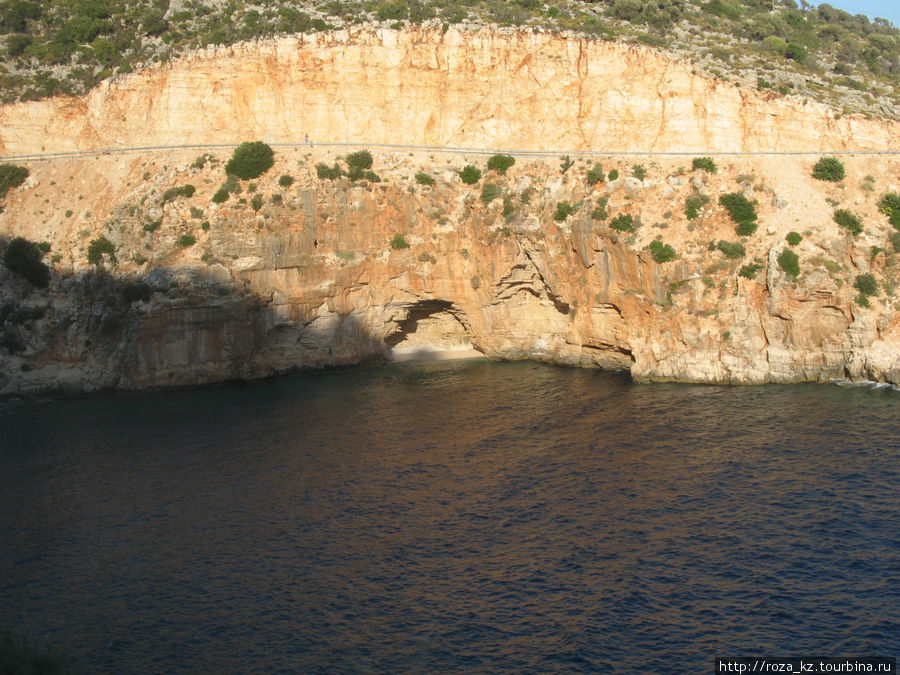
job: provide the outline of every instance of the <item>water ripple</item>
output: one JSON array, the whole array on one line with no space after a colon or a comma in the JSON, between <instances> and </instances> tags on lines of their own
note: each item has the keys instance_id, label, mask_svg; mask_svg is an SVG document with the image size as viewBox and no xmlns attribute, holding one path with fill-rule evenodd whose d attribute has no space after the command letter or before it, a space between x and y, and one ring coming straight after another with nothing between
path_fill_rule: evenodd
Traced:
<instances>
[{"instance_id":1,"label":"water ripple","mask_svg":"<svg viewBox=\"0 0 900 675\"><path fill-rule=\"evenodd\" d=\"M745 388L632 384L622 375L522 364L432 363L308 376L251 385L4 407L0 420L0 622L67 651L88 672L168 672L191 671L340 673L389 672L706 672L714 656L731 654L830 655L890 654L900 642L900 546L898 392L884 388L810 385Z\"/></svg>"}]
</instances>

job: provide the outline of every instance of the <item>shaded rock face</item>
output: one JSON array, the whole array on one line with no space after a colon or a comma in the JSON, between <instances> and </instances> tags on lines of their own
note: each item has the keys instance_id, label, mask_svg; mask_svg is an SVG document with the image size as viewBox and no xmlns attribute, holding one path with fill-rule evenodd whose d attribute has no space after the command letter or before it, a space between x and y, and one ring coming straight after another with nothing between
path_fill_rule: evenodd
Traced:
<instances>
[{"instance_id":1,"label":"shaded rock face","mask_svg":"<svg viewBox=\"0 0 900 675\"><path fill-rule=\"evenodd\" d=\"M238 143L253 137L272 143L329 142L417 144L482 148L629 151L684 151L885 150L898 145L898 124L837 115L826 107L799 99L754 91L694 75L690 65L677 63L647 48L524 31L459 31L453 28L444 33L430 29L341 31L200 51L182 59L104 83L81 99L60 98L0 107L0 155L85 149L209 143Z\"/></svg>"}]
</instances>

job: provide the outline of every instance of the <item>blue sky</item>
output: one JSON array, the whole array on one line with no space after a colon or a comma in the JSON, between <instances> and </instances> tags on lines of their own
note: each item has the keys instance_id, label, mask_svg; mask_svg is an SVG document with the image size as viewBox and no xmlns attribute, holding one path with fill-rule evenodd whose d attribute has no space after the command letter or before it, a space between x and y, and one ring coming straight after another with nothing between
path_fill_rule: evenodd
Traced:
<instances>
[{"instance_id":1,"label":"blue sky","mask_svg":"<svg viewBox=\"0 0 900 675\"><path fill-rule=\"evenodd\" d=\"M827 3L836 8L842 9L854 15L859 14L867 15L871 20L878 16L887 19L892 22L895 26L900 27L900 2L897 0L827 0ZM817 6L826 3L816 0L810 3Z\"/></svg>"}]
</instances>

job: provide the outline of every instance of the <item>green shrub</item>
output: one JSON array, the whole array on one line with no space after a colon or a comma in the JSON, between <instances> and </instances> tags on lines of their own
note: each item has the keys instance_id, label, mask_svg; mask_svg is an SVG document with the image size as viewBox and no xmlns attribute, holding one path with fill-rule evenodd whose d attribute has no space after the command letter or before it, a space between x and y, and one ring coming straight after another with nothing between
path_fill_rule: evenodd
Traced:
<instances>
[{"instance_id":1,"label":"green shrub","mask_svg":"<svg viewBox=\"0 0 900 675\"><path fill-rule=\"evenodd\" d=\"M812 176L817 179L834 182L839 182L845 178L845 168L841 161L834 157L822 157L815 165L812 172Z\"/></svg>"},{"instance_id":2,"label":"green shrub","mask_svg":"<svg viewBox=\"0 0 900 675\"><path fill-rule=\"evenodd\" d=\"M481 177L481 171L476 167L472 165L467 165L463 170L459 172L459 176L463 183L471 185L477 183Z\"/></svg>"},{"instance_id":3,"label":"green shrub","mask_svg":"<svg viewBox=\"0 0 900 675\"><path fill-rule=\"evenodd\" d=\"M789 249L784 249L777 259L779 266L789 275L796 279L800 275L799 261L799 257L796 253Z\"/></svg>"},{"instance_id":4,"label":"green shrub","mask_svg":"<svg viewBox=\"0 0 900 675\"><path fill-rule=\"evenodd\" d=\"M157 220L150 223L144 224L142 229L145 232L151 233L157 231L160 227L161 221Z\"/></svg>"},{"instance_id":5,"label":"green shrub","mask_svg":"<svg viewBox=\"0 0 900 675\"><path fill-rule=\"evenodd\" d=\"M656 263L664 263L676 258L676 253L673 247L658 240L655 240L650 243L649 247L652 257Z\"/></svg>"},{"instance_id":6,"label":"green shrub","mask_svg":"<svg viewBox=\"0 0 900 675\"><path fill-rule=\"evenodd\" d=\"M390 245L392 249L397 250L409 248L409 244L401 233L396 233L390 241Z\"/></svg>"},{"instance_id":7,"label":"green shrub","mask_svg":"<svg viewBox=\"0 0 900 675\"><path fill-rule=\"evenodd\" d=\"M610 228L620 231L631 232L635 232L635 228L633 224L633 219L631 215L625 214L620 214L610 221Z\"/></svg>"},{"instance_id":8,"label":"green shrub","mask_svg":"<svg viewBox=\"0 0 900 675\"><path fill-rule=\"evenodd\" d=\"M699 194L692 194L687 197L685 201L685 214L689 220L694 220L699 217L700 211L703 207L709 203L709 199L707 196Z\"/></svg>"},{"instance_id":9,"label":"green shrub","mask_svg":"<svg viewBox=\"0 0 900 675\"><path fill-rule=\"evenodd\" d=\"M695 157L692 161L692 170L702 170L711 173L717 173L717 167L711 157Z\"/></svg>"},{"instance_id":10,"label":"green shrub","mask_svg":"<svg viewBox=\"0 0 900 675\"><path fill-rule=\"evenodd\" d=\"M509 155L499 154L495 154L488 159L487 165L487 169L496 171L499 175L505 175L506 171L515 164L515 158Z\"/></svg>"},{"instance_id":11,"label":"green shrub","mask_svg":"<svg viewBox=\"0 0 900 675\"><path fill-rule=\"evenodd\" d=\"M201 223L201 230L206 231L210 230L210 225L209 221L205 221Z\"/></svg>"},{"instance_id":12,"label":"green shrub","mask_svg":"<svg viewBox=\"0 0 900 675\"><path fill-rule=\"evenodd\" d=\"M870 307L870 303L867 296L860 294L856 297L855 302L859 305L866 308Z\"/></svg>"},{"instance_id":13,"label":"green shrub","mask_svg":"<svg viewBox=\"0 0 900 675\"><path fill-rule=\"evenodd\" d=\"M789 42L786 47L784 54L786 58L793 60L799 63L805 63L807 57L807 53L806 49L803 45L796 42Z\"/></svg>"},{"instance_id":14,"label":"green shrub","mask_svg":"<svg viewBox=\"0 0 900 675\"><path fill-rule=\"evenodd\" d=\"M837 209L833 215L833 220L841 227L849 231L853 236L857 236L863 232L863 227L860 218L848 210L844 209Z\"/></svg>"},{"instance_id":15,"label":"green shrub","mask_svg":"<svg viewBox=\"0 0 900 675\"><path fill-rule=\"evenodd\" d=\"M632 169L633 176L642 182L646 177L646 169L641 165L634 165Z\"/></svg>"},{"instance_id":16,"label":"green shrub","mask_svg":"<svg viewBox=\"0 0 900 675\"><path fill-rule=\"evenodd\" d=\"M716 244L716 248L724 254L727 259L738 259L743 257L746 253L744 245L739 242L730 242L721 240Z\"/></svg>"},{"instance_id":17,"label":"green shrub","mask_svg":"<svg viewBox=\"0 0 900 675\"><path fill-rule=\"evenodd\" d=\"M754 234L758 228L758 224L754 222L749 222L747 223L741 223L737 225L736 229L736 233L740 236L750 236Z\"/></svg>"},{"instance_id":18,"label":"green shrub","mask_svg":"<svg viewBox=\"0 0 900 675\"><path fill-rule=\"evenodd\" d=\"M603 182L605 177L601 163L595 163L593 167L587 171L586 181L588 185L593 185L599 182Z\"/></svg>"},{"instance_id":19,"label":"green shrub","mask_svg":"<svg viewBox=\"0 0 900 675\"><path fill-rule=\"evenodd\" d=\"M196 243L196 238L189 234L185 234L180 237L177 241L177 245L180 247L185 248L192 246Z\"/></svg>"},{"instance_id":20,"label":"green shrub","mask_svg":"<svg viewBox=\"0 0 900 675\"><path fill-rule=\"evenodd\" d=\"M889 217L889 221L895 229L900 230L900 195L893 192L885 194L878 202L878 207L880 211Z\"/></svg>"},{"instance_id":21,"label":"green shrub","mask_svg":"<svg viewBox=\"0 0 900 675\"><path fill-rule=\"evenodd\" d=\"M802 240L802 236L798 233L794 231L791 232L786 235L786 240L790 246L795 246L799 244Z\"/></svg>"},{"instance_id":22,"label":"green shrub","mask_svg":"<svg viewBox=\"0 0 900 675\"><path fill-rule=\"evenodd\" d=\"M879 294L879 289L877 281L872 274L866 273L858 276L854 282L854 286L863 296L875 296Z\"/></svg>"},{"instance_id":23,"label":"green shrub","mask_svg":"<svg viewBox=\"0 0 900 675\"><path fill-rule=\"evenodd\" d=\"M758 263L753 263L746 265L742 266L739 272L740 276L751 280L756 278L758 272L762 267L762 265Z\"/></svg>"},{"instance_id":24,"label":"green shrub","mask_svg":"<svg viewBox=\"0 0 900 675\"><path fill-rule=\"evenodd\" d=\"M224 203L228 198L230 193L225 187L221 187L212 197L212 202L218 204Z\"/></svg>"},{"instance_id":25,"label":"green shrub","mask_svg":"<svg viewBox=\"0 0 900 675\"><path fill-rule=\"evenodd\" d=\"M170 188L164 192L162 199L162 204L171 201L180 196L191 197L195 192L195 186L188 184L183 186Z\"/></svg>"},{"instance_id":26,"label":"green shrub","mask_svg":"<svg viewBox=\"0 0 900 675\"><path fill-rule=\"evenodd\" d=\"M597 200L596 207L591 213L591 217L596 220L601 221L605 220L608 216L606 208L609 198L608 196L603 196Z\"/></svg>"},{"instance_id":27,"label":"green shrub","mask_svg":"<svg viewBox=\"0 0 900 675\"><path fill-rule=\"evenodd\" d=\"M41 260L44 253L39 245L22 237L16 237L4 248L3 263L13 272L23 277L37 288L47 288L50 278L50 270Z\"/></svg>"},{"instance_id":28,"label":"green shrub","mask_svg":"<svg viewBox=\"0 0 900 675\"><path fill-rule=\"evenodd\" d=\"M368 171L372 167L373 161L371 153L367 150L363 150L349 154L345 159L348 165L348 176L353 182L362 178L369 178ZM372 176L376 176L373 172Z\"/></svg>"},{"instance_id":29,"label":"green shrub","mask_svg":"<svg viewBox=\"0 0 900 675\"><path fill-rule=\"evenodd\" d=\"M560 169L562 173L566 173L574 164L574 161L567 155L563 155L561 159Z\"/></svg>"},{"instance_id":30,"label":"green shrub","mask_svg":"<svg viewBox=\"0 0 900 675\"><path fill-rule=\"evenodd\" d=\"M900 252L900 231L897 231L890 234L889 238L895 252Z\"/></svg>"},{"instance_id":31,"label":"green shrub","mask_svg":"<svg viewBox=\"0 0 900 675\"><path fill-rule=\"evenodd\" d=\"M194 206L190 206L190 214L192 218L198 218L196 219L202 218L204 214L203 210Z\"/></svg>"},{"instance_id":32,"label":"green shrub","mask_svg":"<svg viewBox=\"0 0 900 675\"><path fill-rule=\"evenodd\" d=\"M232 157L225 166L226 173L245 180L257 178L270 169L274 163L274 154L271 147L265 143L259 141L242 143L236 148Z\"/></svg>"},{"instance_id":33,"label":"green shrub","mask_svg":"<svg viewBox=\"0 0 900 675\"><path fill-rule=\"evenodd\" d=\"M617 169L611 169L608 175L608 180L610 181L614 181L618 179L619 175L619 173Z\"/></svg>"},{"instance_id":34,"label":"green shrub","mask_svg":"<svg viewBox=\"0 0 900 675\"><path fill-rule=\"evenodd\" d=\"M259 211L263 205L263 198L261 194L255 194L251 200L250 204L254 211Z\"/></svg>"},{"instance_id":35,"label":"green shrub","mask_svg":"<svg viewBox=\"0 0 900 675\"><path fill-rule=\"evenodd\" d=\"M726 209L734 222L740 225L742 224L753 223L757 220L757 216L754 204L740 193L730 193L720 196L719 201Z\"/></svg>"},{"instance_id":36,"label":"green shrub","mask_svg":"<svg viewBox=\"0 0 900 675\"><path fill-rule=\"evenodd\" d=\"M497 185L487 182L485 182L482 187L481 198L484 203L488 204L500 195L500 189Z\"/></svg>"},{"instance_id":37,"label":"green shrub","mask_svg":"<svg viewBox=\"0 0 900 675\"><path fill-rule=\"evenodd\" d=\"M107 255L109 260L114 263L117 262L115 254L115 249L112 243L104 235L96 239L91 241L88 248L87 257L89 264L98 265L103 261L103 256Z\"/></svg>"},{"instance_id":38,"label":"green shrub","mask_svg":"<svg viewBox=\"0 0 900 675\"><path fill-rule=\"evenodd\" d=\"M10 189L17 187L23 183L29 177L29 170L25 167L6 163L0 166L0 199L4 198Z\"/></svg>"},{"instance_id":39,"label":"green shrub","mask_svg":"<svg viewBox=\"0 0 900 675\"><path fill-rule=\"evenodd\" d=\"M317 177L320 179L328 179L335 180L344 175L342 170L339 165L335 164L332 168L323 163L318 163L316 166Z\"/></svg>"},{"instance_id":40,"label":"green shrub","mask_svg":"<svg viewBox=\"0 0 900 675\"><path fill-rule=\"evenodd\" d=\"M426 186L432 186L435 184L435 180L428 174L423 172L419 172L415 174L415 179L418 184Z\"/></svg>"},{"instance_id":41,"label":"green shrub","mask_svg":"<svg viewBox=\"0 0 900 675\"><path fill-rule=\"evenodd\" d=\"M289 175L285 174L279 177L278 183L280 187L286 188L290 187L294 182L294 178Z\"/></svg>"},{"instance_id":42,"label":"green shrub","mask_svg":"<svg viewBox=\"0 0 900 675\"><path fill-rule=\"evenodd\" d=\"M565 221L568 216L573 214L576 212L576 208L567 201L562 201L557 203L557 206L553 217L555 221L560 222Z\"/></svg>"}]
</instances>

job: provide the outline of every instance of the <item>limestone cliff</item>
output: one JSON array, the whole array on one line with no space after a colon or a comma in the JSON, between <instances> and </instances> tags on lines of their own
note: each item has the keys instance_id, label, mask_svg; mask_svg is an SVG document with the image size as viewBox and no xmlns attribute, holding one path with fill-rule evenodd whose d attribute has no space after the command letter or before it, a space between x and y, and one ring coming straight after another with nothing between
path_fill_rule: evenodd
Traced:
<instances>
[{"instance_id":1,"label":"limestone cliff","mask_svg":"<svg viewBox=\"0 0 900 675\"><path fill-rule=\"evenodd\" d=\"M196 52L192 56L108 81L80 99L60 98L0 107L0 155L122 147L241 142L254 137L273 143L297 143L307 134L314 142L389 143L525 150L674 151L684 152L889 150L897 146L898 124L838 115L821 104L749 90L692 74L691 64L679 63L646 48L522 30L491 31L373 30L364 28Z\"/></svg>"},{"instance_id":2,"label":"limestone cliff","mask_svg":"<svg viewBox=\"0 0 900 675\"><path fill-rule=\"evenodd\" d=\"M224 179L225 148L196 163L199 150L167 150L32 162L30 181L10 194L0 219L0 233L50 242L55 273L49 291L37 291L0 265L1 301L0 393L128 388L258 377L299 368L345 365L417 348L474 349L494 359L533 358L557 363L629 369L636 379L756 383L853 377L900 382L900 330L893 292L898 277L891 227L875 205L899 174L897 156L846 156L847 180L828 184L809 175L818 156L721 156L717 174L691 170L691 156L600 156L561 165L560 157L520 157L504 177L488 171L476 186L461 183L457 171L467 164L485 165L477 154L373 151L379 182L319 179L314 165L339 161L332 150L315 146L277 150L275 167L220 205L210 201ZM1 110L6 151L33 152L42 138L72 147L234 140L305 133L335 141L432 143L518 147L724 149L890 148L898 127L886 122L834 118L825 108L762 97L691 76L689 69L642 50L528 34L383 32L247 46L228 55L208 53L115 83L82 101L30 103ZM756 201L760 229L742 239L717 197L738 192ZM86 260L87 244L102 235L114 244L117 259L96 270ZM866 308L857 303L854 279L871 272L883 290ZM854 211L864 222L865 233L855 238L832 219L836 207ZM800 275L792 278L776 261L785 248L799 254ZM657 263L648 247L656 239L675 248L675 260ZM709 200L695 219L686 217L685 200L700 194ZM716 244L741 240L745 253L728 259ZM196 185L193 196L162 200L167 188ZM589 185L586 172L600 161L605 180ZM634 232L614 229L616 216L631 216ZM792 230L803 236L793 247L784 238ZM435 184L423 185L415 174L427 173Z\"/></svg>"}]
</instances>

